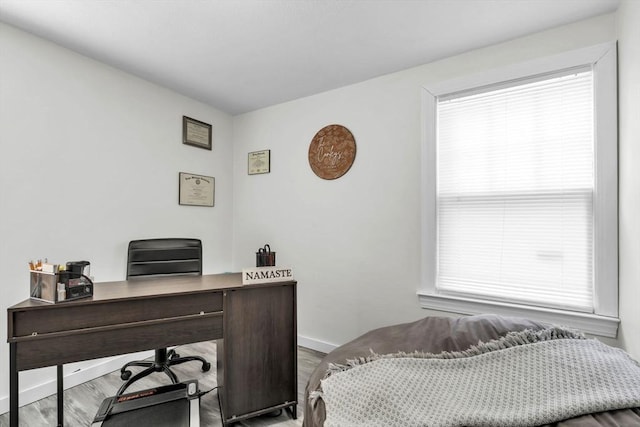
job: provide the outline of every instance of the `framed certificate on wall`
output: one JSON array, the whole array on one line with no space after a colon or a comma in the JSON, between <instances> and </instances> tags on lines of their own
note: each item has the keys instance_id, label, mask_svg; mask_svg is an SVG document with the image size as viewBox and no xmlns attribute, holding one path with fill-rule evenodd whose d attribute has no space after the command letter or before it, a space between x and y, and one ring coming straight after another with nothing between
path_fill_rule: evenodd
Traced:
<instances>
[{"instance_id":1,"label":"framed certificate on wall","mask_svg":"<svg viewBox=\"0 0 640 427\"><path fill-rule=\"evenodd\" d=\"M183 144L190 145L205 149L212 150L212 125L184 116L183 117Z\"/></svg>"},{"instance_id":2,"label":"framed certificate on wall","mask_svg":"<svg viewBox=\"0 0 640 427\"><path fill-rule=\"evenodd\" d=\"M199 206L214 207L215 189L215 178L213 177L192 174L181 172L179 174L179 205Z\"/></svg>"},{"instance_id":3,"label":"framed certificate on wall","mask_svg":"<svg viewBox=\"0 0 640 427\"><path fill-rule=\"evenodd\" d=\"M270 171L270 150L263 150L259 151L251 152L248 155L248 173L249 175L269 173Z\"/></svg>"}]
</instances>

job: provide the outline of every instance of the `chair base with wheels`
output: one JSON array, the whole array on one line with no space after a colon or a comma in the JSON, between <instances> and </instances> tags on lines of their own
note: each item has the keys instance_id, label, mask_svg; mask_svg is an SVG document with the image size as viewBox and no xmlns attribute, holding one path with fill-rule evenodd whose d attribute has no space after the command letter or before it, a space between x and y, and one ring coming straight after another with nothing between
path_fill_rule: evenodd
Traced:
<instances>
[{"instance_id":1,"label":"chair base with wheels","mask_svg":"<svg viewBox=\"0 0 640 427\"><path fill-rule=\"evenodd\" d=\"M155 356L154 360L133 361L126 364L121 368L121 379L125 381L116 394L116 396L123 394L126 389L134 382L155 372L163 372L169 377L173 384L179 383L177 376L169 367L191 361L198 361L202 363L201 372L208 372L211 368L211 364L203 358L199 356L188 356L182 357L172 349L171 350L163 349L159 349L155 351ZM132 371L128 368L132 366L139 367L146 368L132 376Z\"/></svg>"}]
</instances>

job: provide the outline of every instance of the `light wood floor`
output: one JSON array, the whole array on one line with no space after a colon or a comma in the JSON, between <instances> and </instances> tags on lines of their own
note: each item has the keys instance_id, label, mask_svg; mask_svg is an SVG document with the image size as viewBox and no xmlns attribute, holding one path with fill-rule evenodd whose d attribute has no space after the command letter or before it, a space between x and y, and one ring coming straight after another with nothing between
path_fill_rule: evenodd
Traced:
<instances>
[{"instance_id":1,"label":"light wood floor","mask_svg":"<svg viewBox=\"0 0 640 427\"><path fill-rule=\"evenodd\" d=\"M119 371L111 373L69 389L65 391L64 404L65 427L90 426L101 402L106 398L114 395L122 382ZM247 426L255 427L260 426L297 427L302 426L303 394L307 380L314 368L318 365L324 354L308 349L300 347L298 351L298 420L293 420L285 410L280 416L262 416L235 424L236 427ZM216 363L215 359L216 349L215 341L180 346L177 352L183 355L204 355L213 367L209 372L203 373L198 362L183 363L172 368L180 379L198 379L200 390L205 391L216 386ZM36 427L55 426L57 417L56 396L52 396L19 408L20 427ZM200 403L201 427L222 427L216 390L203 396ZM155 373L134 383L126 392L149 388L159 384L168 384L168 379L164 373ZM9 423L8 413L0 415L0 427L8 427Z\"/></svg>"}]
</instances>

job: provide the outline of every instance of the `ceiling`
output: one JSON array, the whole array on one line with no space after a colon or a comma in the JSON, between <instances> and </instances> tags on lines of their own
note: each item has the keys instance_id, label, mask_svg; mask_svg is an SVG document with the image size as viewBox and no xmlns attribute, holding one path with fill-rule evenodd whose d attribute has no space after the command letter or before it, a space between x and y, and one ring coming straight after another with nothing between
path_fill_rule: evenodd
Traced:
<instances>
[{"instance_id":1,"label":"ceiling","mask_svg":"<svg viewBox=\"0 0 640 427\"><path fill-rule=\"evenodd\" d=\"M543 30L616 10L620 0L46 0L0 0L0 21L28 31L85 55L176 91L234 115L333 89Z\"/></svg>"}]
</instances>

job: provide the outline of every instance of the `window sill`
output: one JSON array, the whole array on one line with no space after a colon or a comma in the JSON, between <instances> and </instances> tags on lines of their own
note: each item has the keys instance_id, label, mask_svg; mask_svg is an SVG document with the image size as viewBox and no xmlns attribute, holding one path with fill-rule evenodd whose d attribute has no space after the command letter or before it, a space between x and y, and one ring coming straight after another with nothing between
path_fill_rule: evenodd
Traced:
<instances>
[{"instance_id":1,"label":"window sill","mask_svg":"<svg viewBox=\"0 0 640 427\"><path fill-rule=\"evenodd\" d=\"M531 306L513 304L434 294L427 291L418 291L419 302L422 308L468 315L492 313L498 315L529 318L534 320L557 324L576 329L588 334L611 338L616 338L620 320L617 318L585 313L567 311Z\"/></svg>"}]
</instances>

